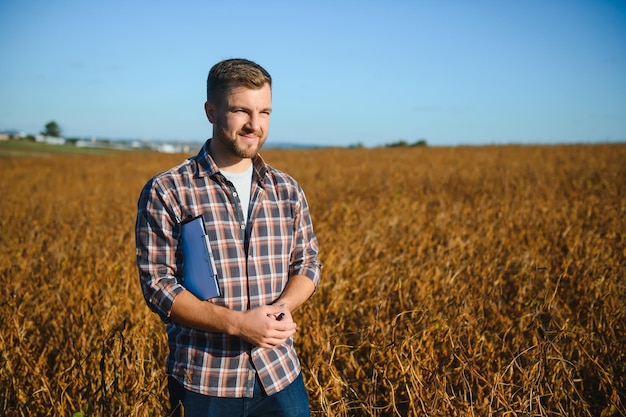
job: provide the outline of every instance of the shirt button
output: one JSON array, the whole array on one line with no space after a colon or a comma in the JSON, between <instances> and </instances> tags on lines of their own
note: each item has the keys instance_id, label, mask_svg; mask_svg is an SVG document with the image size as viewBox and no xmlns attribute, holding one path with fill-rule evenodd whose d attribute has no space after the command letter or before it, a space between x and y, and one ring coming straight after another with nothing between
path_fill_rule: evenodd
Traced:
<instances>
[{"instance_id":1,"label":"shirt button","mask_svg":"<svg viewBox=\"0 0 626 417\"><path fill-rule=\"evenodd\" d=\"M237 193L237 192L233 192L233 194L236 198L238 194Z\"/></svg>"},{"instance_id":2,"label":"shirt button","mask_svg":"<svg viewBox=\"0 0 626 417\"><path fill-rule=\"evenodd\" d=\"M245 224L240 224L240 228L241 230L245 229Z\"/></svg>"}]
</instances>

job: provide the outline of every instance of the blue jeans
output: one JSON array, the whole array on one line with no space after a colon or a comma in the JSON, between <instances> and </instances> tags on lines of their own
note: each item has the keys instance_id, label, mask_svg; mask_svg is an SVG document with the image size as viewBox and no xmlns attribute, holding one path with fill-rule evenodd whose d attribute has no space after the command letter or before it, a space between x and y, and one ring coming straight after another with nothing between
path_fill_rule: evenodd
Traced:
<instances>
[{"instance_id":1,"label":"blue jeans","mask_svg":"<svg viewBox=\"0 0 626 417\"><path fill-rule=\"evenodd\" d=\"M184 408L184 417L260 417L264 416L281 417L310 417L310 413L307 392L303 382L302 373L288 387L273 395L267 396L260 384L258 376L255 381L253 398L227 398L207 396L187 390L177 381L169 376L168 384L172 417L181 417L181 403Z\"/></svg>"}]
</instances>

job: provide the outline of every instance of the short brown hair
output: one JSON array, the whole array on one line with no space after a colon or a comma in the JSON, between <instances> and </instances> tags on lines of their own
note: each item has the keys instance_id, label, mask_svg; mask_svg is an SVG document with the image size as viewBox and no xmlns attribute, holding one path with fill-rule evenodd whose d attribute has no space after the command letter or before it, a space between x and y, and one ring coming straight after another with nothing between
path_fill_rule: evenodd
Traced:
<instances>
[{"instance_id":1,"label":"short brown hair","mask_svg":"<svg viewBox=\"0 0 626 417\"><path fill-rule=\"evenodd\" d=\"M236 58L237 59L229 59L219 62L212 67L208 75L207 82L207 101L214 102L221 97L225 93L232 83L254 89L261 89L267 82L271 89L272 82L271 77L267 71L259 65L249 60Z\"/></svg>"}]
</instances>

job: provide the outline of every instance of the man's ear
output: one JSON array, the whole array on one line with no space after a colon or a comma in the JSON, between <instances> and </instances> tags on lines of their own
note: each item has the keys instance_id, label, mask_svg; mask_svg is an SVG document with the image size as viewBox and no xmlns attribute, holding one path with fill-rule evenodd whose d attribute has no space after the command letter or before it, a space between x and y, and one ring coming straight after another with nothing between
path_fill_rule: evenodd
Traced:
<instances>
[{"instance_id":1,"label":"man's ear","mask_svg":"<svg viewBox=\"0 0 626 417\"><path fill-rule=\"evenodd\" d=\"M207 101L204 105L206 115L210 123L213 124L215 123L215 119L216 111L215 105Z\"/></svg>"}]
</instances>

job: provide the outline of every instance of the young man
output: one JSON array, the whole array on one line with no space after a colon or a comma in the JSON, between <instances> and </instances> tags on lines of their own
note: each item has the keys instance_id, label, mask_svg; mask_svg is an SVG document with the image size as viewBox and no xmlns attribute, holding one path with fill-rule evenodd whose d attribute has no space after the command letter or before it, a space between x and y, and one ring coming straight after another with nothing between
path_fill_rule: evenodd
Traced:
<instances>
[{"instance_id":1,"label":"young man","mask_svg":"<svg viewBox=\"0 0 626 417\"><path fill-rule=\"evenodd\" d=\"M233 59L220 62L211 69L207 83L206 115L213 126L212 139L207 140L198 155L148 181L139 197L136 230L137 262L143 293L148 306L166 323L170 350L166 365L172 410L179 416L183 407L185 416L309 416L308 399L292 338L297 329L291 313L312 295L321 278L321 264L318 258L318 243L314 233L306 199L301 188L293 178L267 165L258 153L267 138L271 111L271 77L262 67L248 60ZM182 256L181 223L202 215L214 259L221 295L203 302L186 289L181 279L185 260Z\"/></svg>"}]
</instances>

